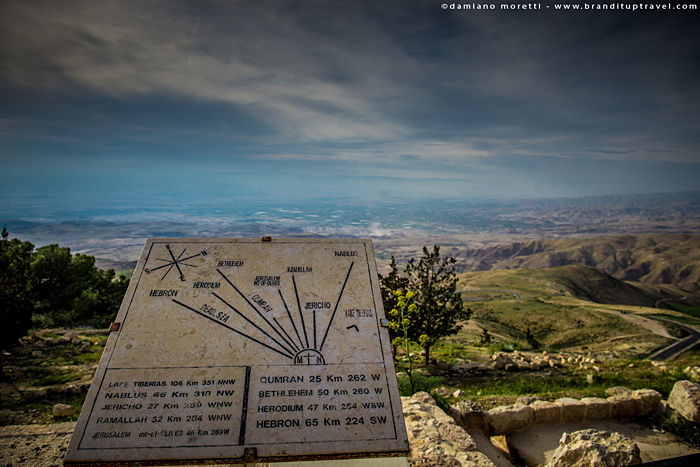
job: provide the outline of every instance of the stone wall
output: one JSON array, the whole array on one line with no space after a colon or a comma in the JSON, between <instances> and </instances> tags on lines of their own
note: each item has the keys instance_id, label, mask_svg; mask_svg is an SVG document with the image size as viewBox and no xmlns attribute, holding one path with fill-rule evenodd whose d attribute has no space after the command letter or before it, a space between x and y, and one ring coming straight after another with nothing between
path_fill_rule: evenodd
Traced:
<instances>
[{"instance_id":1,"label":"stone wall","mask_svg":"<svg viewBox=\"0 0 700 467\"><path fill-rule=\"evenodd\" d=\"M553 402L523 398L526 403L518 403L514 405L496 407L484 413L476 403L469 401L463 401L451 408L450 414L457 424L466 430L480 429L488 436L509 435L535 425L541 425L650 416L654 414L661 415L667 410L674 410L689 420L696 422L700 421L700 385L687 381L679 381L674 387L668 402L662 400L662 395L658 392L650 389L632 390L622 387L609 388L606 392L608 398L561 398Z\"/></svg>"}]
</instances>

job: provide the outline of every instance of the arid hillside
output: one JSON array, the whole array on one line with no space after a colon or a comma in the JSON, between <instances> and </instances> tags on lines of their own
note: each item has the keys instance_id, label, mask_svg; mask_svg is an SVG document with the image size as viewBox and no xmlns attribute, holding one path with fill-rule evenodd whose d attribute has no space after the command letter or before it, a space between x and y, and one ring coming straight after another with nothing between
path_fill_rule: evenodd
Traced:
<instances>
[{"instance_id":1,"label":"arid hillside","mask_svg":"<svg viewBox=\"0 0 700 467\"><path fill-rule=\"evenodd\" d=\"M553 239L519 242L508 245L457 251L456 256L463 260L467 271L479 271L495 269L548 268L569 265L581 265L596 268L620 280L640 282L651 284L671 284L692 293L700 292L700 235L682 234L648 234L576 239Z\"/></svg>"}]
</instances>

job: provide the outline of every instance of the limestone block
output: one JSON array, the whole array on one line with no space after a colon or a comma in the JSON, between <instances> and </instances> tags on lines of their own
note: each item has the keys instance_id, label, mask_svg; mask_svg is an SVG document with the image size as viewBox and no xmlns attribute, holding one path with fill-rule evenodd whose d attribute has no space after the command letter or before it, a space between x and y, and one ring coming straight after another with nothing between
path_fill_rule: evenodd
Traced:
<instances>
[{"instance_id":1,"label":"limestone block","mask_svg":"<svg viewBox=\"0 0 700 467\"><path fill-rule=\"evenodd\" d=\"M58 339L58 343L61 344L67 344L71 342L71 339L68 337L64 335L65 336L60 336Z\"/></svg>"},{"instance_id":2,"label":"limestone block","mask_svg":"<svg viewBox=\"0 0 700 467\"><path fill-rule=\"evenodd\" d=\"M635 465L642 463L639 447L630 439L618 433L611 433L593 430L583 430L571 433L564 433L558 447L545 467L602 467Z\"/></svg>"},{"instance_id":3,"label":"limestone block","mask_svg":"<svg viewBox=\"0 0 700 467\"><path fill-rule=\"evenodd\" d=\"M516 361L515 364L519 370L530 370L530 363L523 360L518 360L520 361Z\"/></svg>"},{"instance_id":4,"label":"limestone block","mask_svg":"<svg viewBox=\"0 0 700 467\"><path fill-rule=\"evenodd\" d=\"M585 415L585 420L604 420L610 418L612 405L608 400L600 398L584 398L580 401L586 406Z\"/></svg>"},{"instance_id":5,"label":"limestone block","mask_svg":"<svg viewBox=\"0 0 700 467\"><path fill-rule=\"evenodd\" d=\"M485 426L485 415L480 405L474 401L468 400L463 400L450 408L450 415L459 426L467 430L475 429L478 430L483 431Z\"/></svg>"},{"instance_id":6,"label":"limestone block","mask_svg":"<svg viewBox=\"0 0 700 467\"><path fill-rule=\"evenodd\" d=\"M613 396L606 398L611 404L611 418L628 418L638 416L640 411L640 400L627 396L619 395L621 396Z\"/></svg>"},{"instance_id":7,"label":"limestone block","mask_svg":"<svg viewBox=\"0 0 700 467\"><path fill-rule=\"evenodd\" d=\"M669 406L685 418L696 423L700 423L700 385L689 381L678 381L674 386L668 400Z\"/></svg>"},{"instance_id":8,"label":"limestone block","mask_svg":"<svg viewBox=\"0 0 700 467\"><path fill-rule=\"evenodd\" d=\"M586 406L577 399L569 398L560 398L555 402L560 405L562 409L562 421L565 423L576 422L584 420L585 416Z\"/></svg>"},{"instance_id":9,"label":"limestone block","mask_svg":"<svg viewBox=\"0 0 700 467\"><path fill-rule=\"evenodd\" d=\"M606 395L611 396L631 396L632 392L633 391L628 388L619 386L615 387L609 388L606 391Z\"/></svg>"},{"instance_id":10,"label":"limestone block","mask_svg":"<svg viewBox=\"0 0 700 467\"><path fill-rule=\"evenodd\" d=\"M420 392L409 398L401 398L411 451L410 465L422 467L444 465L459 467L495 467L487 456L478 451L476 444L469 434L457 425L454 420L440 409L430 395L424 392Z\"/></svg>"},{"instance_id":11,"label":"limestone block","mask_svg":"<svg viewBox=\"0 0 700 467\"><path fill-rule=\"evenodd\" d=\"M76 339L79 338L79 333L76 331L71 331L65 334L65 336L70 340Z\"/></svg>"},{"instance_id":12,"label":"limestone block","mask_svg":"<svg viewBox=\"0 0 700 467\"><path fill-rule=\"evenodd\" d=\"M55 417L63 417L72 416L76 414L76 408L70 405L64 404L55 404L52 410L52 415Z\"/></svg>"},{"instance_id":13,"label":"limestone block","mask_svg":"<svg viewBox=\"0 0 700 467\"><path fill-rule=\"evenodd\" d=\"M540 425L545 424L553 424L560 423L562 419L561 412L562 414L562 406L551 402L543 401L536 401L530 404L534 411L534 424Z\"/></svg>"},{"instance_id":14,"label":"limestone block","mask_svg":"<svg viewBox=\"0 0 700 467\"><path fill-rule=\"evenodd\" d=\"M632 397L639 400L639 416L646 416L655 412L659 403L663 396L657 391L650 389L642 389L634 391L633 390Z\"/></svg>"},{"instance_id":15,"label":"limestone block","mask_svg":"<svg viewBox=\"0 0 700 467\"><path fill-rule=\"evenodd\" d=\"M513 406L503 406L492 409L486 413L486 423L488 432L491 436L511 434L528 427L534 423L534 409L530 406L517 404Z\"/></svg>"},{"instance_id":16,"label":"limestone block","mask_svg":"<svg viewBox=\"0 0 700 467\"><path fill-rule=\"evenodd\" d=\"M45 344L51 346L57 345L58 343L57 339L53 338L54 337L49 337L44 340Z\"/></svg>"}]
</instances>

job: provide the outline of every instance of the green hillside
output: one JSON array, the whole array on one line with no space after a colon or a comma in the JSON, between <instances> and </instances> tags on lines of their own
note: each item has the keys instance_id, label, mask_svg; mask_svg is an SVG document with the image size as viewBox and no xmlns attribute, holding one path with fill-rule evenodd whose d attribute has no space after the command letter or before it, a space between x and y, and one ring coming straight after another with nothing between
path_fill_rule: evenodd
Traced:
<instances>
[{"instance_id":1,"label":"green hillside","mask_svg":"<svg viewBox=\"0 0 700 467\"><path fill-rule=\"evenodd\" d=\"M644 357L669 344L682 333L671 325L661 323L652 318L660 315L690 324L700 325L700 320L692 316L693 306L685 305L690 312L682 313L678 311L654 308L655 304L671 297L680 297L684 294L673 286L652 286L626 283L593 268L582 266L564 266L545 269L524 269L481 271L465 273L460 276L462 295L473 312L471 320L497 338L507 342L519 342L525 346L525 334L528 329L543 348L563 350L590 351L611 350L630 357Z\"/></svg>"}]
</instances>

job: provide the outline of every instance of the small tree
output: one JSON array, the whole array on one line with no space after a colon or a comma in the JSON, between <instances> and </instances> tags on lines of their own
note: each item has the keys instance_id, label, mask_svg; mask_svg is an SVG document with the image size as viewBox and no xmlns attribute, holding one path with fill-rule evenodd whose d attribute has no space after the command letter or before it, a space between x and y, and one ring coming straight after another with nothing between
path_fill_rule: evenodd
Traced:
<instances>
[{"instance_id":1,"label":"small tree","mask_svg":"<svg viewBox=\"0 0 700 467\"><path fill-rule=\"evenodd\" d=\"M418 310L414 318L414 324L411 330L411 337L415 340L420 339L421 345L425 351L425 360L426 366L430 361L430 349L439 339L456 333L459 329L458 323L469 318L469 311L465 309L462 299L456 292L458 281L454 267L456 261L453 257L445 258L440 257L439 246L435 245L432 252L423 246L423 255L417 263L412 258L408 263L406 269L409 282L409 290L415 292L415 302ZM422 340L419 336L426 336Z\"/></svg>"},{"instance_id":2,"label":"small tree","mask_svg":"<svg viewBox=\"0 0 700 467\"><path fill-rule=\"evenodd\" d=\"M483 327L480 342L485 345L490 344L492 340L491 336L487 329Z\"/></svg>"},{"instance_id":3,"label":"small tree","mask_svg":"<svg viewBox=\"0 0 700 467\"><path fill-rule=\"evenodd\" d=\"M3 228L0 243L0 342L1 350L9 349L16 344L18 338L23 337L30 327L31 323L33 308L30 285L31 273L30 263L34 245L29 242L23 242L16 238L9 240L7 230ZM2 352L0 352L0 377L3 377L2 358Z\"/></svg>"},{"instance_id":4,"label":"small tree","mask_svg":"<svg viewBox=\"0 0 700 467\"><path fill-rule=\"evenodd\" d=\"M401 347L404 351L408 363L404 368L408 377L411 394L412 395L416 392L414 375L413 371L414 359L410 350L411 344L414 343L410 337L413 324L413 317L417 314L418 310L415 303L410 303L415 295L413 291L409 291L404 294L402 290L398 290L393 293L396 300L396 307L391 309L389 313L390 318L389 327L396 334L391 343L393 348ZM419 342L421 346L428 337L422 334L419 338Z\"/></svg>"},{"instance_id":5,"label":"small tree","mask_svg":"<svg viewBox=\"0 0 700 467\"><path fill-rule=\"evenodd\" d=\"M535 338L529 326L528 326L525 333L525 339L528 345L531 349L537 349L541 347L541 345L539 341Z\"/></svg>"},{"instance_id":6,"label":"small tree","mask_svg":"<svg viewBox=\"0 0 700 467\"><path fill-rule=\"evenodd\" d=\"M101 270L95 264L95 258L89 255L71 254L70 248L62 247L55 244L38 248L32 257L33 283L33 296L36 306L36 314L42 316L44 324L65 326L78 325L107 326L116 314L129 282L123 275L116 279L114 270Z\"/></svg>"}]
</instances>

